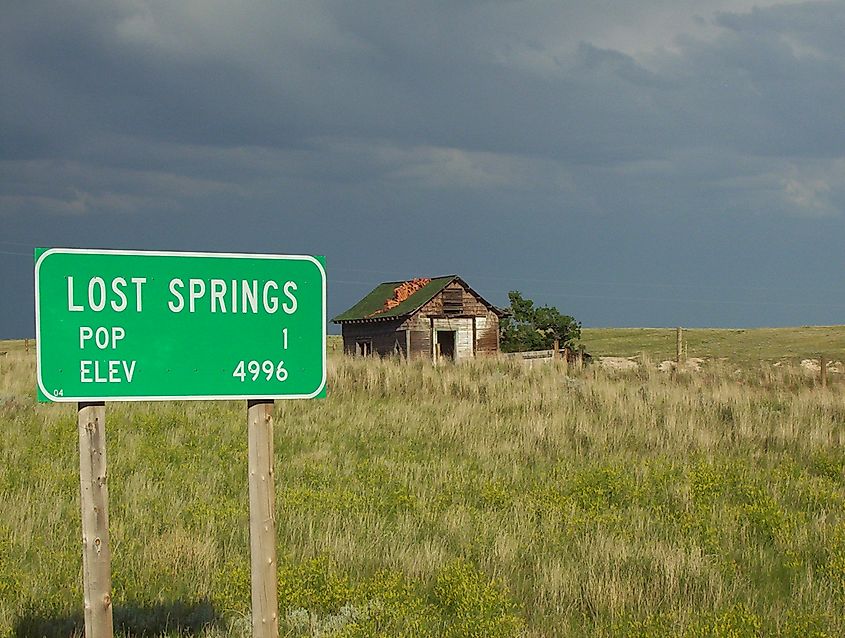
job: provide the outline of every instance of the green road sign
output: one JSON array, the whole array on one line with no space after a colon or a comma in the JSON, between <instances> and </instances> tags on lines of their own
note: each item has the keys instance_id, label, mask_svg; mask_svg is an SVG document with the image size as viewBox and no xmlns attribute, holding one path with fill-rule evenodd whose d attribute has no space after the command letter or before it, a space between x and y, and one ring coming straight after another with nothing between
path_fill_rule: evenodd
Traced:
<instances>
[{"instance_id":1,"label":"green road sign","mask_svg":"<svg viewBox=\"0 0 845 638\"><path fill-rule=\"evenodd\" d=\"M323 257L301 256L67 249L36 249L35 274L35 299L38 400L64 402L186 399L309 398L325 396L326 277Z\"/></svg>"}]
</instances>

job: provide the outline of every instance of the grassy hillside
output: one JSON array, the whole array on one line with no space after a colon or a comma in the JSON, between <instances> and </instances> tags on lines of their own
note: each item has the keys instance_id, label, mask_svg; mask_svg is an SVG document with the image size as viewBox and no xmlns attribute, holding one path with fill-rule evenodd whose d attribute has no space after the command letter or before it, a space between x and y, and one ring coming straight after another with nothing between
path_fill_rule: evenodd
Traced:
<instances>
[{"instance_id":1,"label":"grassy hillside","mask_svg":"<svg viewBox=\"0 0 845 638\"><path fill-rule=\"evenodd\" d=\"M796 361L806 358L815 358L822 354L831 359L845 359L845 326L819 327L743 329L684 329L688 356L711 359L726 358L735 364L756 365L761 361L772 362L781 360ZM643 352L654 361L674 359L676 347L676 328L583 328L582 341L589 352L595 355L634 356Z\"/></svg>"},{"instance_id":2,"label":"grassy hillside","mask_svg":"<svg viewBox=\"0 0 845 638\"><path fill-rule=\"evenodd\" d=\"M442 368L331 357L328 399L277 403L275 436L280 599L283 636L475 636L784 637L845 635L845 407L839 386L822 390L793 368L755 368L735 377L714 366L697 375L666 375L645 369L626 376L592 369L566 377L553 368L490 360ZM249 635L249 575L245 410L241 402L108 404L107 425L115 616L122 635ZM33 354L0 346L0 424L0 636L66 636L79 629L82 608L77 434L74 406L35 404Z\"/></svg>"}]
</instances>

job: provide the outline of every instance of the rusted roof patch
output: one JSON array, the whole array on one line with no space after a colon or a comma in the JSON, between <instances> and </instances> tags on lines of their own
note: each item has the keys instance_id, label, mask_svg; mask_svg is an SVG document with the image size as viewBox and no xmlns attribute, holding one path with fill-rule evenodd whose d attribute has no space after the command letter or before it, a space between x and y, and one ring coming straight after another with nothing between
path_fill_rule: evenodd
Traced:
<instances>
[{"instance_id":1,"label":"rusted roof patch","mask_svg":"<svg viewBox=\"0 0 845 638\"><path fill-rule=\"evenodd\" d=\"M405 301L409 299L412 295L426 286L431 282L431 278L414 278L414 279L404 282L394 288L393 296L385 301L383 307L368 315L372 317L395 308Z\"/></svg>"}]
</instances>

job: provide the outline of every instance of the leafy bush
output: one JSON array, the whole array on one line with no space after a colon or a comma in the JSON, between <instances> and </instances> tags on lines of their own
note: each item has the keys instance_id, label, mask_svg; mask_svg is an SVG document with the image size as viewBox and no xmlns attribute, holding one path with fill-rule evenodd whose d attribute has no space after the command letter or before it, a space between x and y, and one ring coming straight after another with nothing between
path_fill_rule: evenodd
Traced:
<instances>
[{"instance_id":1,"label":"leafy bush","mask_svg":"<svg viewBox=\"0 0 845 638\"><path fill-rule=\"evenodd\" d=\"M508 292L510 303L510 315L500 319L500 347L505 352L544 350L552 349L557 338L560 348L571 347L580 337L581 325L573 317L561 314L557 308L547 306L535 307L533 301L523 298L519 291Z\"/></svg>"}]
</instances>

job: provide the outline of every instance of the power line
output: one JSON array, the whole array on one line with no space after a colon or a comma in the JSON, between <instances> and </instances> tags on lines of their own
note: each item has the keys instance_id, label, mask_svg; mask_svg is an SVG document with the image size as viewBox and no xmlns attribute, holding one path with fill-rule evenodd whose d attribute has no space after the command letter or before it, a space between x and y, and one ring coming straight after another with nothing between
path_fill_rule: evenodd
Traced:
<instances>
[{"instance_id":1,"label":"power line","mask_svg":"<svg viewBox=\"0 0 845 638\"><path fill-rule=\"evenodd\" d=\"M555 292L545 294L551 298L566 299L583 299L638 302L683 303L688 303L714 305L758 305L792 307L845 308L845 304L823 303L805 303L770 301L711 300L701 299L667 298L644 297L640 296L634 297L611 295L584 295ZM330 279L329 284L366 285L372 285L372 282L366 282ZM510 291L499 289L488 292L504 294Z\"/></svg>"},{"instance_id":2,"label":"power line","mask_svg":"<svg viewBox=\"0 0 845 638\"><path fill-rule=\"evenodd\" d=\"M474 274L470 276L474 280L511 281L517 284L522 283L547 283L560 285L597 286L641 287L652 288L684 288L722 290L765 291L783 292L789 290L807 290L803 287L721 285L686 283L602 281L554 279L521 277L506 277ZM331 268L335 271L380 274L396 276L399 271L372 270L345 268Z\"/></svg>"}]
</instances>

